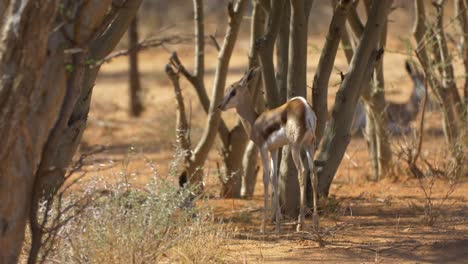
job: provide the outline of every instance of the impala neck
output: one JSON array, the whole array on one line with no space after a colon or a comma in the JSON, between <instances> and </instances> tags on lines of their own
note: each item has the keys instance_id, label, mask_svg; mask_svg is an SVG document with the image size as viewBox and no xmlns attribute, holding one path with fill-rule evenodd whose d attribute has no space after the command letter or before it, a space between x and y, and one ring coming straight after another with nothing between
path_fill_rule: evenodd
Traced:
<instances>
[{"instance_id":1,"label":"impala neck","mask_svg":"<svg viewBox=\"0 0 468 264\"><path fill-rule=\"evenodd\" d=\"M252 98L249 93L238 105L236 108L237 112L241 118L242 123L250 139L252 132L252 128L255 122L259 115L256 111L253 104L252 99Z\"/></svg>"}]
</instances>

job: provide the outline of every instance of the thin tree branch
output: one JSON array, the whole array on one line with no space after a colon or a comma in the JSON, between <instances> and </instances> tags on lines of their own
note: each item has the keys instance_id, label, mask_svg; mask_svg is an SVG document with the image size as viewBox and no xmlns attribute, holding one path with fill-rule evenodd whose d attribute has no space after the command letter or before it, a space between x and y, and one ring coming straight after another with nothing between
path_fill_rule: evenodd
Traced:
<instances>
[{"instance_id":1,"label":"thin tree branch","mask_svg":"<svg viewBox=\"0 0 468 264\"><path fill-rule=\"evenodd\" d=\"M199 79L194 75L189 72L182 63L178 57L177 53L175 51L170 58L170 62L176 69L179 72L191 83L195 90L202 106L205 111L205 113L209 113L210 100L204 86L204 81ZM221 119L218 130L220 138L223 144L223 146L228 147L229 145L229 130L223 119L222 121Z\"/></svg>"},{"instance_id":2,"label":"thin tree branch","mask_svg":"<svg viewBox=\"0 0 468 264\"><path fill-rule=\"evenodd\" d=\"M191 38L188 36L173 35L175 36L164 37L160 38L154 37L148 38L140 42L134 47L129 49L125 49L114 52L110 54L103 59L95 63L95 65L101 65L109 62L116 58L123 56L126 56L133 52L137 52L145 50L156 47L159 47L165 45L173 45L191 42Z\"/></svg>"},{"instance_id":3,"label":"thin tree branch","mask_svg":"<svg viewBox=\"0 0 468 264\"><path fill-rule=\"evenodd\" d=\"M285 4L285 0L276 0L273 4L269 13L265 33L262 37L256 40L256 46L262 71L263 81L263 86L265 90L267 101L269 108L273 108L280 105L279 95L276 81L273 61L274 43L279 30L279 24L281 20L281 13ZM264 0L260 3L267 4L264 2L269 2L268 0Z\"/></svg>"}]
</instances>

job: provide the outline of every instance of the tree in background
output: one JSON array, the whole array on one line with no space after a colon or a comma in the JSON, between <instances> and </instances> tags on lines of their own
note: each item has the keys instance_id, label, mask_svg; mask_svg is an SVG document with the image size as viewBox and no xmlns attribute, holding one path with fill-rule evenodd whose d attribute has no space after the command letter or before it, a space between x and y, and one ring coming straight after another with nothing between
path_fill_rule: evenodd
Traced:
<instances>
[{"instance_id":1,"label":"tree in background","mask_svg":"<svg viewBox=\"0 0 468 264\"><path fill-rule=\"evenodd\" d=\"M453 55L448 52L448 44L444 22L444 10L447 3L445 0L433 1L433 6L435 10L435 21L430 21L426 15L426 11L425 2L421 0L415 0L416 21L413 30L413 35L417 43L416 54L431 87L441 107L443 119L443 128L447 144L451 147L451 156L456 160L460 160L467 145L467 113L466 100L463 102L459 93L456 82L453 60ZM460 26L460 37L459 45L465 69L467 71L468 61L466 43L466 37L467 31L466 24L468 19L467 12L467 1L457 1L456 6L456 16ZM465 75L464 91L466 96L467 79Z\"/></svg>"},{"instance_id":2,"label":"tree in background","mask_svg":"<svg viewBox=\"0 0 468 264\"><path fill-rule=\"evenodd\" d=\"M362 87L369 83L377 59L379 54L376 52L381 34L385 27L392 0L379 1L379 5L373 4L371 7L364 31L350 64L349 68L337 93L330 123L321 143L318 155L317 160L325 165L318 168L319 187L321 196L328 197L329 189L345 151L351 139L350 130L352 120Z\"/></svg>"},{"instance_id":3,"label":"tree in background","mask_svg":"<svg viewBox=\"0 0 468 264\"><path fill-rule=\"evenodd\" d=\"M215 142L216 135L219 134L223 144L224 150L224 157L233 163L224 162L230 166L225 174L228 178L222 179L224 188L222 195L230 197L238 197L240 192L240 177L238 173L242 165L242 155L247 144L247 137L240 124L230 131L227 127L222 119L217 107L223 96L230 59L236 42L247 1L245 0L239 0L235 2L229 2L227 10L228 12L228 26L223 43L219 48L218 62L215 73L213 92L211 99L208 97L204 82L205 66L205 44L204 25L203 4L203 0L194 0L195 40L195 70L193 74L188 71L179 59L175 52L171 57L170 62L166 68L166 72L172 81L174 86L178 86L178 73L181 73L192 85L196 91L203 108L208 115L207 122L202 137L193 151L187 146L181 150L185 153L184 168L183 173L190 183L197 186L202 190L203 176L203 168L209 153ZM179 97L178 102L184 102ZM178 128L182 127L180 123L176 127ZM232 175L238 180L232 180ZM183 108L179 107L179 111Z\"/></svg>"},{"instance_id":4,"label":"tree in background","mask_svg":"<svg viewBox=\"0 0 468 264\"><path fill-rule=\"evenodd\" d=\"M1 32L0 71L2 78L0 85L0 132L5 146L0 151L0 199L3 203L0 207L0 263L16 263L22 247L26 223L29 218L32 237L32 244L28 263L35 263L39 253L45 222L40 223L38 213L39 204L44 201L49 209L53 201L53 196L64 182L64 176L79 143L86 125L92 91L100 67L95 63L110 53L126 31L142 0L104 0L76 1L54 0L50 1L12 0L0 6L0 13L4 18L0 23Z\"/></svg>"},{"instance_id":5,"label":"tree in background","mask_svg":"<svg viewBox=\"0 0 468 264\"><path fill-rule=\"evenodd\" d=\"M129 56L129 95L130 115L136 117L140 116L144 109L143 104L142 92L141 85L140 76L138 66L138 48L137 50L138 42L138 19L136 16L132 21L128 30Z\"/></svg>"},{"instance_id":6,"label":"tree in background","mask_svg":"<svg viewBox=\"0 0 468 264\"><path fill-rule=\"evenodd\" d=\"M388 174L391 168L392 160L392 153L388 131L388 120L385 109L387 105L385 98L384 76L383 67L383 58L377 62L376 68L373 74L373 81L363 87L361 94L362 101L366 108L366 116L367 120L366 125L366 139L368 143L372 166L372 180L378 180ZM356 11L357 1L351 11L348 17L348 22L350 26L350 31L342 37L342 42L345 47L356 47L356 42L362 37L364 30L364 26ZM378 48L385 48L387 35L387 22L385 22L384 28L379 41ZM367 17L374 2L369 0L363 1ZM350 54L346 56L349 64L351 62L352 50L349 50Z\"/></svg>"}]
</instances>

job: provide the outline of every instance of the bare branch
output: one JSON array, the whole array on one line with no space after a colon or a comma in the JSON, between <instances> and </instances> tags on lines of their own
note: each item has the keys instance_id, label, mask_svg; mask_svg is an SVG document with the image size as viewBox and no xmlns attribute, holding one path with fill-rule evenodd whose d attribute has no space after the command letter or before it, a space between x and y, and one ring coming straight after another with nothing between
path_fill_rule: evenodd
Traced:
<instances>
[{"instance_id":1,"label":"bare branch","mask_svg":"<svg viewBox=\"0 0 468 264\"><path fill-rule=\"evenodd\" d=\"M219 44L214 35L211 35L209 36L213 44L218 52L221 50L219 49L221 49Z\"/></svg>"},{"instance_id":2,"label":"bare branch","mask_svg":"<svg viewBox=\"0 0 468 264\"><path fill-rule=\"evenodd\" d=\"M176 99L177 107L176 135L177 141L181 150L184 152L184 157L186 165L190 161L191 155L191 145L189 135L189 125L187 120L184 101L179 82L179 77L177 73L173 69L169 63L165 69L166 73L169 77L172 82Z\"/></svg>"},{"instance_id":3,"label":"bare branch","mask_svg":"<svg viewBox=\"0 0 468 264\"><path fill-rule=\"evenodd\" d=\"M419 126L419 134L418 141L416 149L416 154L415 152L414 157L411 161L411 163L415 164L416 163L419 156L422 148L423 136L424 127L425 115L426 108L428 97L428 88L427 78L425 78L424 92L424 97L422 105L422 111L421 118Z\"/></svg>"},{"instance_id":4,"label":"bare branch","mask_svg":"<svg viewBox=\"0 0 468 264\"><path fill-rule=\"evenodd\" d=\"M278 90L275 76L273 60L274 43L279 30L279 25L281 17L281 13L285 4L285 0L279 0L274 2L269 13L265 33L262 37L256 40L256 46L261 66L263 80L263 84L265 91L269 108L273 108L280 105ZM266 0L264 2L270 2Z\"/></svg>"},{"instance_id":5,"label":"bare branch","mask_svg":"<svg viewBox=\"0 0 468 264\"><path fill-rule=\"evenodd\" d=\"M244 11L246 4L246 0L238 0L235 6L231 3L228 6L229 19L227 32L218 58L218 64L216 68L215 79L212 98L210 104L207 125L200 141L195 150L193 166L202 167L214 142L221 119L220 113L217 109L217 107L222 98L224 89L226 83L226 79L229 63L234 47L242 20ZM197 175L193 180L193 182L201 182L202 175Z\"/></svg>"},{"instance_id":6,"label":"bare branch","mask_svg":"<svg viewBox=\"0 0 468 264\"><path fill-rule=\"evenodd\" d=\"M209 113L210 100L207 93L204 85L204 81L199 79L195 76L190 73L185 67L180 60L176 52L174 52L170 58L170 62L175 68L179 72L191 83L195 90L202 106L206 113ZM219 134L224 146L227 147L229 144L229 130L223 119L221 121L218 130L219 130Z\"/></svg>"},{"instance_id":7,"label":"bare branch","mask_svg":"<svg viewBox=\"0 0 468 264\"><path fill-rule=\"evenodd\" d=\"M205 55L205 50L204 27L203 0L193 0L194 4L194 9L195 31L195 39L196 43L195 48L195 68L194 75L199 79L197 80L202 81L204 77L205 65L204 67Z\"/></svg>"},{"instance_id":8,"label":"bare branch","mask_svg":"<svg viewBox=\"0 0 468 264\"><path fill-rule=\"evenodd\" d=\"M161 37L163 38L151 37L146 39L138 43L135 47L114 52L110 54L103 59L95 63L95 65L101 65L110 62L114 59L122 56L126 56L133 52L137 52L145 50L156 47L159 47L165 45L173 45L192 42L189 36L173 35L175 36Z\"/></svg>"},{"instance_id":9,"label":"bare branch","mask_svg":"<svg viewBox=\"0 0 468 264\"><path fill-rule=\"evenodd\" d=\"M364 26L360 19L356 9L357 7L358 1L354 1L354 2L352 5L352 7L348 17L348 21L351 28L355 35L355 37L359 39L360 35L361 37L364 31Z\"/></svg>"}]
</instances>

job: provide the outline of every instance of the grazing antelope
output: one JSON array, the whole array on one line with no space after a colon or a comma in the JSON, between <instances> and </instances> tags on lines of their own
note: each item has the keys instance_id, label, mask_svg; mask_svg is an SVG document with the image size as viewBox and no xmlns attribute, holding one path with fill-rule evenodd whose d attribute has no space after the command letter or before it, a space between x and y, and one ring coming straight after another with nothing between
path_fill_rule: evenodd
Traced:
<instances>
[{"instance_id":1,"label":"grazing antelope","mask_svg":"<svg viewBox=\"0 0 468 264\"><path fill-rule=\"evenodd\" d=\"M391 134L397 134L406 133L410 131L409 123L415 120L420 110L420 105L424 96L425 89L424 76L413 64L406 60L405 67L413 82L413 91L408 101L403 103L388 102L385 110L388 120L388 127ZM353 135L359 131L364 129L367 123L366 117L367 113L364 107L363 102L359 101L353 118L353 122L351 128L351 134Z\"/></svg>"},{"instance_id":2,"label":"grazing antelope","mask_svg":"<svg viewBox=\"0 0 468 264\"><path fill-rule=\"evenodd\" d=\"M416 119L421 107L420 107L424 94L425 89L424 76L415 66L408 61L405 61L405 68L411 78L413 82L413 90L411 95L408 101L404 103L398 103L388 102L386 109L386 113L388 118L390 131L394 134L398 134L405 133L410 131L409 123Z\"/></svg>"},{"instance_id":3,"label":"grazing antelope","mask_svg":"<svg viewBox=\"0 0 468 264\"><path fill-rule=\"evenodd\" d=\"M260 114L257 113L254 107L251 94L248 88L250 82L259 72L258 68L250 69L240 80L232 84L227 91L218 108L223 111L231 108L235 108L239 116L249 137L256 145L260 151L262 159L264 171L263 177L264 183L264 212L261 231L265 233L265 227L268 216L269 182L271 172L271 177L274 189L274 205L276 209L276 231L279 233L281 213L279 207L278 182L278 154L279 148L285 145L290 146L294 163L298 171L298 175L300 187L300 209L298 220L297 231L302 231L304 224L304 208L306 201L306 170L303 164L300 153L303 148L306 152L307 158L311 174L310 177L312 184L314 196L313 205L313 222L314 228L318 228L317 198L317 189L318 181L313 169L314 146L316 122L316 116L311 107L303 97L294 97L284 104L274 109L268 110Z\"/></svg>"}]
</instances>

